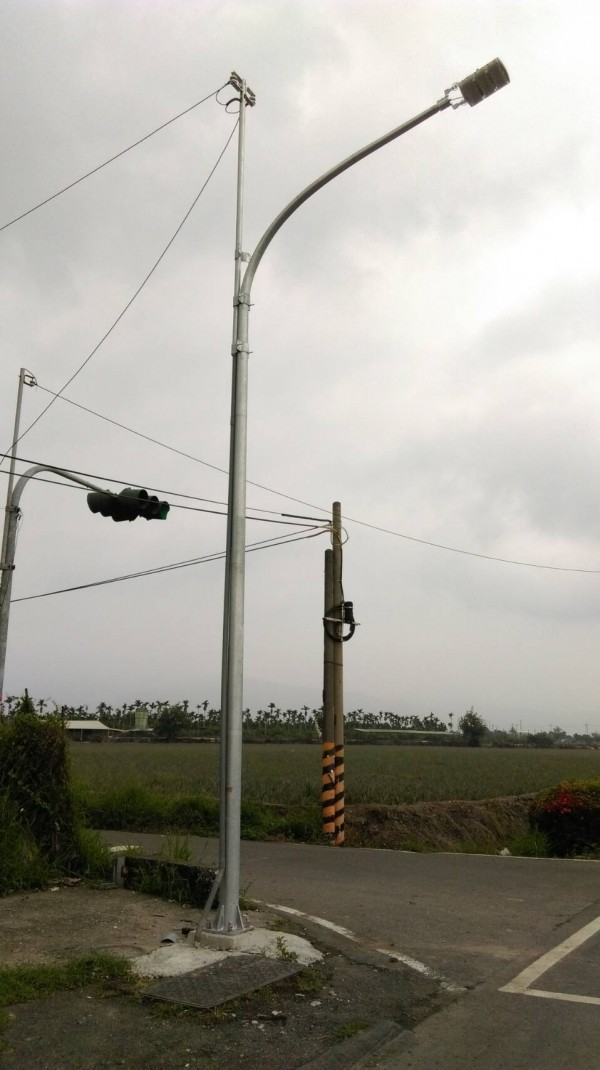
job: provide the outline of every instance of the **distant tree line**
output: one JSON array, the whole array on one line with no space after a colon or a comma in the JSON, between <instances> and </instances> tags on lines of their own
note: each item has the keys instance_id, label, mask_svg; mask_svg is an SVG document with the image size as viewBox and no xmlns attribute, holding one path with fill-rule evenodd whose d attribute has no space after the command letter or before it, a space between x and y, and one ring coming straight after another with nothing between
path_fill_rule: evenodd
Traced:
<instances>
[{"instance_id":1,"label":"distant tree line","mask_svg":"<svg viewBox=\"0 0 600 1070\"><path fill-rule=\"evenodd\" d=\"M514 725L508 730L488 727L484 719L472 707L456 720L451 712L445 722L431 712L426 715L400 715L384 710L373 712L358 708L345 714L345 737L348 742L410 744L455 745L542 748L600 746L600 732L569 734L559 726L534 733L518 731ZM218 738L220 731L220 709L211 705L208 699L192 705L187 699L175 702L168 700L145 701L140 699L114 706L102 701L96 707L61 705L53 701L29 699L38 715L59 714L65 720L96 720L111 728L129 732L144 723L148 732L161 739L192 738ZM323 708L310 708L307 704L297 709L278 707L274 701L255 711L247 708L242 711L243 738L248 741L315 742L322 738ZM8 696L0 710L0 719L10 719L20 707L23 696ZM426 733L441 733L437 737Z\"/></svg>"}]
</instances>

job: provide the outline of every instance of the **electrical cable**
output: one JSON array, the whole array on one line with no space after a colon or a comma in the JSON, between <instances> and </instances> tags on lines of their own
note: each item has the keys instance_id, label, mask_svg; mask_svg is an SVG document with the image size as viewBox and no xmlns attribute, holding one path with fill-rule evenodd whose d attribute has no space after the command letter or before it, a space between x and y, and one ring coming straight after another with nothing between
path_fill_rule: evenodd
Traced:
<instances>
[{"instance_id":1,"label":"electrical cable","mask_svg":"<svg viewBox=\"0 0 600 1070\"><path fill-rule=\"evenodd\" d=\"M373 530L392 535L396 537L430 547L462 555L500 563L546 570L570 573L595 574L600 574L600 569L591 569L572 567L558 566L514 559L509 559L501 557L463 549L415 537L350 517L344 516L345 520Z\"/></svg>"},{"instance_id":2,"label":"electrical cable","mask_svg":"<svg viewBox=\"0 0 600 1070\"><path fill-rule=\"evenodd\" d=\"M54 399L64 401L93 415L100 419L169 451L207 467L224 475L228 475L228 470L208 462L202 459L171 446L104 415L90 409L83 405L65 397L62 392L56 393L48 388L42 386L36 382L36 386L45 392L53 395ZM329 513L328 509L303 500L252 480L247 480L247 484L275 495L322 512ZM11 452L13 447L10 447L7 453L3 455L2 460ZM297 514L279 514L284 515L294 516ZM269 512L265 508L263 512ZM317 519L309 517L305 519Z\"/></svg>"},{"instance_id":3,"label":"electrical cable","mask_svg":"<svg viewBox=\"0 0 600 1070\"><path fill-rule=\"evenodd\" d=\"M224 559L226 555L226 551L220 551L200 557L124 575L101 580L28 596L24 596L11 600L11 604L26 601L49 597L55 595L96 587L162 573L213 561ZM246 553L267 549L315 537L328 529L320 529L312 532L292 533L288 536L276 536L271 539L260 540L256 543L248 544L245 549Z\"/></svg>"},{"instance_id":4,"label":"electrical cable","mask_svg":"<svg viewBox=\"0 0 600 1070\"><path fill-rule=\"evenodd\" d=\"M204 183L167 244L154 264L123 309L87 357L43 410L18 437L0 459L0 466L18 443L42 418L93 357L121 320L132 305L163 259L183 227L220 163L233 137L238 125L239 119L234 126L226 141L224 146Z\"/></svg>"},{"instance_id":5,"label":"electrical cable","mask_svg":"<svg viewBox=\"0 0 600 1070\"><path fill-rule=\"evenodd\" d=\"M0 232L8 228L39 209L98 172L136 147L140 145L165 128L213 97L217 98L218 93L230 83L226 83L215 91L171 118L141 138L80 177L62 188L58 191L3 225L0 226Z\"/></svg>"},{"instance_id":6,"label":"electrical cable","mask_svg":"<svg viewBox=\"0 0 600 1070\"><path fill-rule=\"evenodd\" d=\"M297 517L293 520L281 520L273 518L283 516L290 516L290 514L282 514L272 510L266 510L249 506L254 512L266 512L271 515L264 517L257 517L246 514L246 519L288 526L298 526L297 521L302 520L314 522L328 526L321 518L311 517ZM63 470L72 474L117 484L126 487L137 486L139 482L130 480L126 481L111 477L107 477L70 468ZM227 505L227 503L155 487L148 486L144 489L169 497L182 497L190 500L207 502L213 504ZM36 475L29 477L32 481L38 481L64 488L87 492L87 488L68 482L64 482ZM169 502L169 507L218 515L227 515L227 511L215 510ZM45 463L40 461L16 457L15 459L21 463L36 465ZM61 466L49 464L50 468L60 470ZM8 477L9 473L1 470L0 475ZM26 473L14 473L19 478Z\"/></svg>"},{"instance_id":7,"label":"electrical cable","mask_svg":"<svg viewBox=\"0 0 600 1070\"><path fill-rule=\"evenodd\" d=\"M482 553L435 542L392 530L378 525L345 515L343 519L354 524L428 547L494 562L543 570L594 575L600 574L600 569L588 569L575 567L559 566L507 558ZM94 411L46 388L36 384L40 389L52 394L55 400L59 398L93 415L137 436L145 439L159 446L221 473L227 475L228 471L159 441ZM328 512L324 507L298 498L251 480L246 480L249 485L317 510ZM295 514L280 513L279 516L295 516ZM321 518L304 517L308 520L316 520ZM22 458L16 458L27 463L39 463L26 461ZM110 480L119 484L120 480ZM74 471L74 474L87 474ZM264 508L262 512L270 512Z\"/></svg>"},{"instance_id":8,"label":"electrical cable","mask_svg":"<svg viewBox=\"0 0 600 1070\"><path fill-rule=\"evenodd\" d=\"M588 569L551 565L505 558L481 553L434 542L382 527L353 517L345 516L346 521L425 546L493 562L560 572L591 574L600 574L600 569ZM137 431L60 395L55 396L97 417L150 442L221 473L227 475L227 469L219 467ZM317 504L311 503L252 480L247 480L247 484L316 510L329 511ZM37 383L39 388L49 393L53 392ZM282 516L293 516L282 512ZM317 519L309 517L305 519Z\"/></svg>"}]
</instances>

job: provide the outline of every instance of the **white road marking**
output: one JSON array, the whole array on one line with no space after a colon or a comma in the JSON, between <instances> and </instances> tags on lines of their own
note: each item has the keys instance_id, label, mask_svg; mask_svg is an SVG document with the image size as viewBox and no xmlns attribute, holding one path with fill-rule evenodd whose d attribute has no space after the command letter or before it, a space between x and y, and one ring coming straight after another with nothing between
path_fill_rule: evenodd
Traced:
<instances>
[{"instance_id":1,"label":"white road marking","mask_svg":"<svg viewBox=\"0 0 600 1070\"><path fill-rule=\"evenodd\" d=\"M350 930L334 923L326 919L311 915L294 908L268 903L264 903L265 907L281 912L295 916L329 929L353 941L358 942L358 937Z\"/></svg>"},{"instance_id":2,"label":"white road marking","mask_svg":"<svg viewBox=\"0 0 600 1070\"><path fill-rule=\"evenodd\" d=\"M526 995L565 1001L582 1003L600 1005L600 997L584 996L576 994L555 992L542 990L528 989L521 994ZM500 991L504 991L508 989L500 989Z\"/></svg>"},{"instance_id":3,"label":"white road marking","mask_svg":"<svg viewBox=\"0 0 600 1070\"><path fill-rule=\"evenodd\" d=\"M592 921L536 960L527 967L510 982L498 991L562 1000L572 1002L580 1002L600 1005L600 998L596 997L565 993L552 992L529 987L545 973L572 952L600 931L600 916Z\"/></svg>"},{"instance_id":4,"label":"white road marking","mask_svg":"<svg viewBox=\"0 0 600 1070\"><path fill-rule=\"evenodd\" d=\"M444 989L450 992L465 992L464 988L447 981L444 977L425 964L407 955L389 949L375 948L377 952L389 958L400 962L416 972L433 980L439 981ZM361 942L358 936L352 931L323 918L306 913L291 907L267 903L263 904L268 908L294 916L328 929L357 943Z\"/></svg>"}]
</instances>

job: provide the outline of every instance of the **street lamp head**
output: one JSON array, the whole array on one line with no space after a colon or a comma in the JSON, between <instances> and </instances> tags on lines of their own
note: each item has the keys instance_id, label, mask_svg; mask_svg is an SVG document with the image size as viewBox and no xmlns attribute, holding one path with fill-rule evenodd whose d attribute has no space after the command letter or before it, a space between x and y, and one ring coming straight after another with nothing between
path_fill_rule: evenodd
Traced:
<instances>
[{"instance_id":1,"label":"street lamp head","mask_svg":"<svg viewBox=\"0 0 600 1070\"><path fill-rule=\"evenodd\" d=\"M507 70L499 58L495 59L451 87L445 94L454 108L458 107L465 103L472 107L491 95L509 83L510 79ZM459 99L449 97L453 90L458 90L460 94Z\"/></svg>"}]
</instances>

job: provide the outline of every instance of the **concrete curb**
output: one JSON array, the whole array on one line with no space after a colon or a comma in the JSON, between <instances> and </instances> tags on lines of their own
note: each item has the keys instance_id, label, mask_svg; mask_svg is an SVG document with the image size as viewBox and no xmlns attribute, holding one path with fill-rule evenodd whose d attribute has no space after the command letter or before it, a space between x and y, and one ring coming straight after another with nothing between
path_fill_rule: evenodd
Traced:
<instances>
[{"instance_id":1,"label":"concrete curb","mask_svg":"<svg viewBox=\"0 0 600 1070\"><path fill-rule=\"evenodd\" d=\"M299 1068L301 1070L359 1070L359 1064L366 1056L395 1039L404 1031L397 1023L384 1019L366 1031L355 1036L348 1038Z\"/></svg>"}]
</instances>

